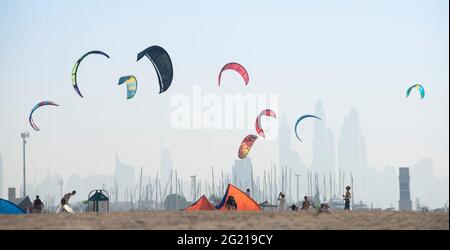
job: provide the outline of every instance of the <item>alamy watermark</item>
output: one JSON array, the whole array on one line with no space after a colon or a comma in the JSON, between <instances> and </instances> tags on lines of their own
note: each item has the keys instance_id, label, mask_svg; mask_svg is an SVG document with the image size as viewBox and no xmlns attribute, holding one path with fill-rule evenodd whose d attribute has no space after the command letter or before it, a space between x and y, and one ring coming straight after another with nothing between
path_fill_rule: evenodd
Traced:
<instances>
[{"instance_id":1,"label":"alamy watermark","mask_svg":"<svg viewBox=\"0 0 450 250\"><path fill-rule=\"evenodd\" d=\"M194 86L192 95L184 94L179 94L173 95L170 101L170 105L173 109L170 115L170 124L173 129L199 129L210 130L214 129L218 130L225 129L252 129L256 135L255 126L256 118L262 110L270 109L278 114L278 94L239 94L241 93L229 94L203 93L200 86ZM278 126L278 119L268 118L261 121L267 137L273 137L277 136Z\"/></svg>"}]
</instances>

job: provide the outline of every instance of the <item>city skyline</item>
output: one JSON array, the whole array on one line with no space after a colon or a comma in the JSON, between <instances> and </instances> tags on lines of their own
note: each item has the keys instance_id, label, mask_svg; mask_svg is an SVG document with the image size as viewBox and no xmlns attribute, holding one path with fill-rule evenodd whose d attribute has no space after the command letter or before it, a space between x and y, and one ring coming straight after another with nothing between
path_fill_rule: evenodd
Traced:
<instances>
[{"instance_id":1,"label":"city skyline","mask_svg":"<svg viewBox=\"0 0 450 250\"><path fill-rule=\"evenodd\" d=\"M134 176L142 170L148 177L171 167L184 179L195 174L200 179L209 179L211 166L218 171L231 172L241 140L247 135L255 132L254 128L233 126L229 130L203 127L186 129L174 127L170 119L178 109L173 104L177 97L183 97L192 123L201 123L217 114L217 120L227 120L225 112L213 112L212 101L223 104L228 96L275 97L276 102L256 103L257 111L244 114L251 124L262 109L271 108L277 113L277 119L267 118L261 122L271 128L284 127L279 135L268 128L266 139L259 138L249 154L254 174L259 175L274 165L280 168L286 165L297 172L343 168L365 183L365 170L372 176L391 176L389 167L408 167L429 158L434 178L444 179L449 177L449 50L448 1L429 0L370 1L364 4L357 0L331 1L287 1L277 2L250 0L244 2L232 0L224 4L204 0L180 1L175 4L164 1L135 1L126 4L120 1L51 1L27 2L6 0L0 2L0 66L0 74L4 77L0 87L0 149L3 165L3 190L14 185L19 192L22 185L22 146L19 132L30 131L27 141L27 181L35 186L49 175L66 179L73 174L81 177L114 175L117 151L121 161L136 167ZM136 62L136 54L151 45L160 45L171 55L174 71L173 85L166 92L159 94L158 78L152 65L147 59ZM89 56L79 67L78 84L85 98L77 95L71 83L71 69L80 56L91 50L103 50L112 57ZM216 78L222 66L231 61L240 62L248 71L251 80L246 86L236 72L225 71L219 88ZM127 101L123 86L117 86L118 77L131 74L137 77L139 86L135 96ZM302 143L295 138L294 123L301 115L323 112L323 122L309 120L301 123ZM61 106L39 109L33 116L41 131L33 131L28 119L32 106L43 100L52 100ZM408 99L405 90L417 82L424 86L427 95L421 100L415 91ZM161 142L170 152L171 161L166 164L161 149ZM248 109L244 105L236 107L230 116L235 117ZM364 186L360 196L373 195ZM195 113L206 114L196 121ZM195 90L201 90L202 95L197 98ZM133 13L123 18L124 13Z\"/></svg>"},{"instance_id":2,"label":"city skyline","mask_svg":"<svg viewBox=\"0 0 450 250\"><path fill-rule=\"evenodd\" d=\"M282 191L281 169L286 165L291 175L300 174L300 188L299 198L307 194L309 189L307 184L309 172L319 174L319 184L320 191L326 193L327 199L331 198L331 194L321 182L324 173L328 183L328 174L333 174L334 189L338 188L339 174L345 175L343 183L339 183L342 189L344 185L350 185L351 174L355 179L354 189L356 201L373 202L378 206L386 208L392 205L397 206L398 192L391 192L398 189L398 169L406 166L386 166L381 173L375 168L369 167L364 159L365 151L365 142L357 138L364 138L357 110L353 109L346 115L346 120L338 139L347 142L344 146L339 146L339 142L334 143L333 148L337 155L354 155L349 159L330 168L317 167L316 163L295 165L301 161L299 152L292 149L291 140L288 127L283 116L279 117L281 121L278 142L279 148L285 160L278 163L274 162L262 171L253 173L253 164L250 157L243 160L237 160L226 169L215 169L216 194L220 194L224 190L220 190L221 171L226 179L243 190L249 188L256 192L263 190L262 178L265 171L268 182L269 171L276 170L276 174L272 172L273 177L277 176L277 188ZM136 188L139 181L139 167L121 162L118 152L114 152L115 164L114 170L109 173L84 176L73 173L66 177L47 174L39 185L27 183L28 194L38 194L40 190L44 195L44 199L49 200L51 196L54 202L60 193L55 194L54 190L60 190L58 183L62 178L64 181L64 193L77 189L80 195L73 200L80 201L93 189L107 188L109 192L113 193L116 184L119 194L117 195L119 202L130 198L131 192L136 192ZM411 186L413 201L419 198L423 205L438 207L444 203L449 194L441 191L449 184L448 178L439 178L433 174L433 160L424 158L407 167L411 168ZM171 150L161 144L160 151L162 161L158 171L161 171L165 166L168 170L166 178L159 172L159 184L163 188L169 184L170 170L174 171L172 178L175 178L175 171L180 169L172 164ZM198 176L199 191L209 196L212 192L211 188L204 185L211 185L211 172L207 176ZM326 129L326 119L323 124L317 123L313 125L318 133L314 133L313 144L324 137L318 131L327 134L331 132ZM186 198L191 198L191 185L189 176L178 175L179 180L185 180L181 188ZM315 146L313 154L320 158L321 154L330 155L325 149L329 149L330 145L323 144L319 146ZM155 181L156 173L152 174L144 172L143 180L145 185ZM288 191L285 186L285 191L293 197L297 197L295 178ZM325 115L325 108L319 99L316 104L316 111ZM254 193L255 197L275 201L277 197L269 197ZM433 185L423 184L432 179ZM17 186L17 190L21 190L21 186ZM350 149L352 153L344 152ZM346 166L346 168L339 168L339 166ZM252 174L254 184L251 183ZM343 148L340 153L338 148ZM340 193L336 190L332 192ZM48 193L52 192L53 196ZM163 192L171 192L167 190Z\"/></svg>"}]
</instances>

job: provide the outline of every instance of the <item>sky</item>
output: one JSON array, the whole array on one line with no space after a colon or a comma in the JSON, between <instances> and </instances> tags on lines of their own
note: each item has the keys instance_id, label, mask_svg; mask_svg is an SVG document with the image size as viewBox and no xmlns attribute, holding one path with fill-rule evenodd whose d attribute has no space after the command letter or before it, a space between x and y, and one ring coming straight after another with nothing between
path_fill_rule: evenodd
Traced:
<instances>
[{"instance_id":1,"label":"sky","mask_svg":"<svg viewBox=\"0 0 450 250\"><path fill-rule=\"evenodd\" d=\"M181 176L197 175L207 177L212 167L228 172L236 159L239 142L253 129L173 129L169 119L175 108L170 104L176 96L185 95L192 100L196 86L204 95L211 94L224 101L226 95L277 95L277 112L286 117L291 126L300 115L314 112L315 103L320 100L324 103L328 126L338 140L345 117L353 107L358 110L367 146L369 166L381 171L387 166L410 166L423 158L433 158L434 173L439 176L449 176L449 1L437 0L358 1L354 0L288 1L141 1L18 1L2 0L0 6L0 152L3 157L5 186L20 186L22 179L22 149L20 131L29 131L31 136L27 145L27 177L29 183L38 183L48 173L67 177L71 175L114 174L114 152L118 153L122 161L144 169L145 174L155 174L159 168L161 144L171 150L175 168ZM171 89L160 95L155 71L148 60L136 61L136 54L152 45L165 47L173 60L174 76ZM256 173L269 168L271 162L278 160L277 140L259 140L250 153ZM303 143L298 143L292 131L292 146L308 165L312 159L312 122L302 129ZM217 87L217 76L221 66L230 61L240 62L249 70L250 82L245 88L239 77L231 72L224 73L221 87ZM78 80L83 99L76 94L71 83L72 66L81 55L92 50L102 50L111 55L110 59L93 55L83 61L79 69ZM133 99L127 101L124 86L117 86L118 77L131 74L138 78L138 92ZM33 131L28 122L28 115L34 105L42 100L52 100L61 107L45 107L35 113L34 119L42 131ZM406 88L419 82L426 88L426 98L421 100L415 95L405 98Z\"/></svg>"}]
</instances>

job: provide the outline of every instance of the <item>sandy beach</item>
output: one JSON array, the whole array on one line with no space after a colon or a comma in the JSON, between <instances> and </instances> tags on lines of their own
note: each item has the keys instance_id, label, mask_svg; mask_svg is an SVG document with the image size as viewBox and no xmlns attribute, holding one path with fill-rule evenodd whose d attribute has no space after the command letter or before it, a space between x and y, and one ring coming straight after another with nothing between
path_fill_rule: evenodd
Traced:
<instances>
[{"instance_id":1,"label":"sandy beach","mask_svg":"<svg viewBox=\"0 0 450 250\"><path fill-rule=\"evenodd\" d=\"M337 211L330 214L322 214L318 215L312 211L292 212L220 212L216 211L206 212L180 212L158 211L147 211L145 212L117 212L106 214L85 213L81 214L39 214L17 215L0 215L0 229L6 230L33 229L43 230L50 229L79 229L83 230L100 229L128 229L132 230L153 229L173 230L182 229L210 229L215 230L234 229L253 230L257 229L268 230L296 229L317 230L323 229L328 230L348 229L377 230L385 229L390 230L405 229L410 230L419 229L442 230L449 230L449 212L395 212L390 211L370 212L353 212Z\"/></svg>"}]
</instances>

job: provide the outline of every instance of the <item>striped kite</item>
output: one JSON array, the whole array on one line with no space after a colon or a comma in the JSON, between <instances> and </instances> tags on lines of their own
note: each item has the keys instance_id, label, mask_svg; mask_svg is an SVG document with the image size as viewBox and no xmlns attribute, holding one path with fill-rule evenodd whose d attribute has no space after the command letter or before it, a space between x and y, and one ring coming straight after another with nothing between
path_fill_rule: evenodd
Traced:
<instances>
[{"instance_id":1,"label":"striped kite","mask_svg":"<svg viewBox=\"0 0 450 250\"><path fill-rule=\"evenodd\" d=\"M295 131L295 134L299 141L302 141L298 135L297 131L297 127L302 120L306 118L315 118L319 120L320 120L322 119L318 117L313 115L303 115L305 116L301 116L296 122L294 127Z\"/></svg>"},{"instance_id":2,"label":"striped kite","mask_svg":"<svg viewBox=\"0 0 450 250\"><path fill-rule=\"evenodd\" d=\"M33 129L37 131L39 131L40 130L34 122L32 117L34 112L39 108L43 106L50 105L55 106L59 106L59 105L51 101L43 101L35 105L31 111L30 115L29 116L29 122Z\"/></svg>"},{"instance_id":3,"label":"striped kite","mask_svg":"<svg viewBox=\"0 0 450 250\"><path fill-rule=\"evenodd\" d=\"M413 88L417 89L420 93L421 97L422 100L425 96L425 91L422 85L418 84L416 84L408 88L406 93L406 97L410 97L409 96Z\"/></svg>"},{"instance_id":4,"label":"striped kite","mask_svg":"<svg viewBox=\"0 0 450 250\"><path fill-rule=\"evenodd\" d=\"M221 80L221 76L223 71L228 70L233 70L239 73L244 80L246 86L247 85L248 85L249 80L249 76L247 70L240 64L235 62L231 62L223 66L219 74L218 79L218 84L220 87Z\"/></svg>"},{"instance_id":5,"label":"striped kite","mask_svg":"<svg viewBox=\"0 0 450 250\"><path fill-rule=\"evenodd\" d=\"M136 93L137 89L137 81L136 77L132 75L130 75L126 76L120 77L118 84L119 85L126 83L127 87L127 99L130 99L134 97Z\"/></svg>"},{"instance_id":6,"label":"striped kite","mask_svg":"<svg viewBox=\"0 0 450 250\"><path fill-rule=\"evenodd\" d=\"M78 87L77 80L77 76L78 68L82 60L86 57L91 54L97 54L102 55L108 58L111 58L104 52L95 50L93 51L88 52L85 54L80 58L77 61L73 67L72 72L72 84L75 90L79 96L83 98L83 96L80 91Z\"/></svg>"},{"instance_id":7,"label":"striped kite","mask_svg":"<svg viewBox=\"0 0 450 250\"><path fill-rule=\"evenodd\" d=\"M255 135L247 135L243 140L240 145L238 153L238 157L241 159L242 159L246 158L250 151L254 143L258 137Z\"/></svg>"},{"instance_id":8,"label":"striped kite","mask_svg":"<svg viewBox=\"0 0 450 250\"><path fill-rule=\"evenodd\" d=\"M257 132L261 137L265 138L265 134L262 128L261 127L261 117L263 116L267 116L271 117L276 118L276 116L275 112L269 109L265 109L267 110L263 110L258 116L255 123L255 127Z\"/></svg>"}]
</instances>

